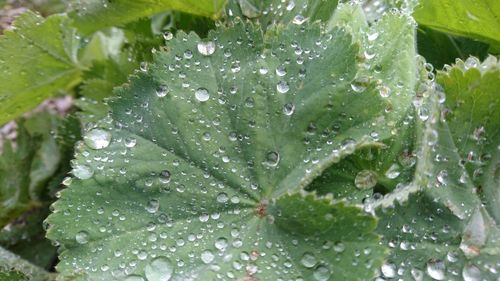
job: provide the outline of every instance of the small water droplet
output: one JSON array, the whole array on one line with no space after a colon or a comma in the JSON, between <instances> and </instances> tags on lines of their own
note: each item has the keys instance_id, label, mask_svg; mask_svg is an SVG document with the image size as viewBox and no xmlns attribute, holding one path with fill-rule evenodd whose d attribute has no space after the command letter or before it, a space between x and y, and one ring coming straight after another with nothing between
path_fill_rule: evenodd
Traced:
<instances>
[{"instance_id":1,"label":"small water droplet","mask_svg":"<svg viewBox=\"0 0 500 281\"><path fill-rule=\"evenodd\" d=\"M301 15L296 15L293 19L293 21L292 22L297 25L301 25L308 19Z\"/></svg>"},{"instance_id":2,"label":"small water droplet","mask_svg":"<svg viewBox=\"0 0 500 281\"><path fill-rule=\"evenodd\" d=\"M158 211L160 203L159 200L155 199L150 199L152 200L149 200L145 208L147 212L152 213L156 213Z\"/></svg>"},{"instance_id":3,"label":"small water droplet","mask_svg":"<svg viewBox=\"0 0 500 281\"><path fill-rule=\"evenodd\" d=\"M84 137L85 138L83 138L86 145L93 149L102 149L108 147L111 141L111 133L105 130L101 129L93 129L86 133Z\"/></svg>"},{"instance_id":4,"label":"small water droplet","mask_svg":"<svg viewBox=\"0 0 500 281\"><path fill-rule=\"evenodd\" d=\"M204 88L198 88L195 92L195 97L198 101L203 102L208 101L208 100L210 96L208 90Z\"/></svg>"},{"instance_id":5,"label":"small water droplet","mask_svg":"<svg viewBox=\"0 0 500 281\"><path fill-rule=\"evenodd\" d=\"M173 33L169 31L165 31L163 34L163 36L164 40L169 41L173 39Z\"/></svg>"},{"instance_id":6,"label":"small water droplet","mask_svg":"<svg viewBox=\"0 0 500 281\"><path fill-rule=\"evenodd\" d=\"M136 146L137 142L138 141L134 138L129 137L124 140L124 143L127 148L132 148Z\"/></svg>"},{"instance_id":7,"label":"small water droplet","mask_svg":"<svg viewBox=\"0 0 500 281\"><path fill-rule=\"evenodd\" d=\"M393 263L388 262L384 262L384 263L381 267L381 271L384 277L389 278L394 278L396 275L396 265Z\"/></svg>"},{"instance_id":8,"label":"small water droplet","mask_svg":"<svg viewBox=\"0 0 500 281\"><path fill-rule=\"evenodd\" d=\"M400 168L398 164L392 164L389 169L385 172L385 177L387 177L389 179L393 179L397 178L400 174Z\"/></svg>"},{"instance_id":9,"label":"small water droplet","mask_svg":"<svg viewBox=\"0 0 500 281\"><path fill-rule=\"evenodd\" d=\"M159 256L151 261L150 263L145 266L145 274L148 281L166 281L170 280L174 272L174 268L170 260L163 256Z\"/></svg>"},{"instance_id":10,"label":"small water droplet","mask_svg":"<svg viewBox=\"0 0 500 281\"><path fill-rule=\"evenodd\" d=\"M266 161L264 163L266 166L275 167L277 166L280 160L280 156L279 153L273 151L268 153L267 153L266 157Z\"/></svg>"},{"instance_id":11,"label":"small water droplet","mask_svg":"<svg viewBox=\"0 0 500 281\"><path fill-rule=\"evenodd\" d=\"M197 44L197 48L200 54L205 55L203 56L208 56L212 55L215 51L216 50L216 46L214 42L212 41L202 41Z\"/></svg>"},{"instance_id":12,"label":"small water droplet","mask_svg":"<svg viewBox=\"0 0 500 281\"><path fill-rule=\"evenodd\" d=\"M295 109L295 105L291 103L288 103L283 106L283 113L288 116L292 115L294 113Z\"/></svg>"}]
</instances>

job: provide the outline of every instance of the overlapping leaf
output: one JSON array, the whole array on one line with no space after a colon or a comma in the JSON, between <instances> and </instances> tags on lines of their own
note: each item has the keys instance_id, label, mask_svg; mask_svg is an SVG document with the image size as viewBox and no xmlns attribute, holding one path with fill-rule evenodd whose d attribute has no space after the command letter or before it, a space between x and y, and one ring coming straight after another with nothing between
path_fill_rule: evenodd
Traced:
<instances>
[{"instance_id":1,"label":"overlapping leaf","mask_svg":"<svg viewBox=\"0 0 500 281\"><path fill-rule=\"evenodd\" d=\"M10 120L33 108L47 98L58 93L69 89L79 82L82 68L78 61L78 51L80 43L75 30L68 23L67 16L55 15L45 19L31 12L26 12L18 17L14 25L16 27L15 31L8 31L0 37L0 85L0 125Z\"/></svg>"},{"instance_id":2,"label":"overlapping leaf","mask_svg":"<svg viewBox=\"0 0 500 281\"><path fill-rule=\"evenodd\" d=\"M140 0L110 1L106 0L105 4L100 0L92 0L88 1L76 1L72 4L75 9L70 16L75 20L75 24L82 33L89 34L95 31L106 27L115 26L120 26L146 16L151 16L158 13L169 10L175 10L209 17L216 18L225 5L226 0L162 0L158 1L154 0Z\"/></svg>"}]
</instances>

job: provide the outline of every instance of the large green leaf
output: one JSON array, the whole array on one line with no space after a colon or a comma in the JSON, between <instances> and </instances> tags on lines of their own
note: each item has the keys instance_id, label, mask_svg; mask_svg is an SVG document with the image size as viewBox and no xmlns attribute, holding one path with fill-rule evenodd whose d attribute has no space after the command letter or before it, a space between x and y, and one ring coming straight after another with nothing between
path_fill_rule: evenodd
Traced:
<instances>
[{"instance_id":1,"label":"large green leaf","mask_svg":"<svg viewBox=\"0 0 500 281\"><path fill-rule=\"evenodd\" d=\"M66 16L55 15L45 19L31 12L26 12L18 17L14 25L16 27L14 31L8 31L0 37L0 89L0 125L10 120L33 108L47 98L58 93L69 89L80 81L81 69L78 59L79 38L74 30L69 24Z\"/></svg>"},{"instance_id":2,"label":"large green leaf","mask_svg":"<svg viewBox=\"0 0 500 281\"><path fill-rule=\"evenodd\" d=\"M500 199L500 179L499 175L500 159L500 102L498 89L500 89L500 65L495 57L490 57L483 63L472 57L464 62L460 61L447 71L438 73L437 80L443 88L446 94L445 108L443 112L448 130L438 132L442 134L449 135L453 141L448 144L448 150L452 150L455 157L450 158L446 168L440 172L451 177L454 170L458 170L462 173L455 175L463 182L471 182L474 187L474 191L479 194L485 204L487 209L498 225L500 221L500 209L498 203ZM456 169L457 164L461 169Z\"/></svg>"},{"instance_id":3,"label":"large green leaf","mask_svg":"<svg viewBox=\"0 0 500 281\"><path fill-rule=\"evenodd\" d=\"M419 6L415 9L414 16L418 23L437 30L457 35L472 37L486 42L490 42L498 46L500 42L500 1L494 0L421 0Z\"/></svg>"},{"instance_id":4,"label":"large green leaf","mask_svg":"<svg viewBox=\"0 0 500 281\"><path fill-rule=\"evenodd\" d=\"M83 1L79 0L72 3L74 10L69 16L75 20L75 24L82 33L89 34L104 27L115 26L120 26L136 20L143 17L151 16L158 13L169 10L175 10L209 17L216 18L223 8L225 4L226 0L137 0L132 0L110 1L106 0L104 4L102 0L91 0Z\"/></svg>"},{"instance_id":5,"label":"large green leaf","mask_svg":"<svg viewBox=\"0 0 500 281\"><path fill-rule=\"evenodd\" d=\"M203 40L194 34L179 33L167 46L167 51L158 52L153 63L136 74L126 86L116 91L118 97L111 102L112 115L87 131L73 163L73 181L54 205L54 213L46 220L49 224L48 236L62 245L61 261L57 268L63 275L89 280L111 280L135 274L155 281L159 273L170 280L185 280L203 273L203 278L298 278L324 280L336 274L350 280L368 280L380 265L384 249L378 246L376 236L370 233L376 222L356 207L297 193L333 164L362 147L373 146L391 137L410 104L404 104L411 90L388 96L380 94L379 82L357 77L370 72L358 69L359 48L347 33L339 28L322 34L319 25L292 25L277 27L264 37L261 28L239 22L227 28L220 28ZM395 75L391 61L381 60L383 70ZM415 82L411 79L399 86L410 88ZM391 104L398 105L398 110L386 110Z\"/></svg>"}]
</instances>

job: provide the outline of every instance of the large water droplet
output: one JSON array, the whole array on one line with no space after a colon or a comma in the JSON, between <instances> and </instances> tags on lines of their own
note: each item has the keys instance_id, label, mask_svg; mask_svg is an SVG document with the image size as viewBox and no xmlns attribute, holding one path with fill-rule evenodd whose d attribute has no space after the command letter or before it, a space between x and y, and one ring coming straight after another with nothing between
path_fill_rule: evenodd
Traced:
<instances>
[{"instance_id":1,"label":"large water droplet","mask_svg":"<svg viewBox=\"0 0 500 281\"><path fill-rule=\"evenodd\" d=\"M80 244L85 244L89 242L89 236L88 232L84 231L79 231L75 236L75 240Z\"/></svg>"},{"instance_id":2,"label":"large water droplet","mask_svg":"<svg viewBox=\"0 0 500 281\"><path fill-rule=\"evenodd\" d=\"M266 157L266 161L264 163L266 166L275 167L277 166L280 160L280 156L279 153L273 151L268 153L267 153Z\"/></svg>"},{"instance_id":3,"label":"large water droplet","mask_svg":"<svg viewBox=\"0 0 500 281\"><path fill-rule=\"evenodd\" d=\"M160 85L156 90L156 95L159 97L164 97L168 94L170 90L167 85Z\"/></svg>"},{"instance_id":4,"label":"large water droplet","mask_svg":"<svg viewBox=\"0 0 500 281\"><path fill-rule=\"evenodd\" d=\"M321 265L315 269L313 273L313 277L318 281L325 281L329 279L331 275L331 273L329 269L325 266Z\"/></svg>"},{"instance_id":5,"label":"large water droplet","mask_svg":"<svg viewBox=\"0 0 500 281\"><path fill-rule=\"evenodd\" d=\"M208 90L204 88L198 88L195 92L195 97L198 101L203 102L207 101L208 100L210 96Z\"/></svg>"},{"instance_id":6,"label":"large water droplet","mask_svg":"<svg viewBox=\"0 0 500 281\"><path fill-rule=\"evenodd\" d=\"M72 170L72 174L76 177L80 179L87 179L91 178L94 172L91 167L90 167L86 165L76 165Z\"/></svg>"},{"instance_id":7,"label":"large water droplet","mask_svg":"<svg viewBox=\"0 0 500 281\"><path fill-rule=\"evenodd\" d=\"M315 256L311 253L307 252L302 256L301 263L302 265L307 268L311 268L315 266L317 262L317 260Z\"/></svg>"},{"instance_id":8,"label":"large water droplet","mask_svg":"<svg viewBox=\"0 0 500 281\"><path fill-rule=\"evenodd\" d=\"M148 281L166 281L170 280L174 272L174 268L172 264L168 258L160 256L151 261L150 263L145 266L145 274Z\"/></svg>"},{"instance_id":9,"label":"large water droplet","mask_svg":"<svg viewBox=\"0 0 500 281\"><path fill-rule=\"evenodd\" d=\"M201 260L206 264L208 264L212 262L213 261L215 257L213 253L210 250L206 250L201 253Z\"/></svg>"},{"instance_id":10,"label":"large water droplet","mask_svg":"<svg viewBox=\"0 0 500 281\"><path fill-rule=\"evenodd\" d=\"M481 270L480 272L479 268L474 265L473 265L467 264L469 265L465 265L463 269L462 274L464 281L480 281L482 277Z\"/></svg>"},{"instance_id":11,"label":"large water droplet","mask_svg":"<svg viewBox=\"0 0 500 281\"><path fill-rule=\"evenodd\" d=\"M289 91L289 87L288 83L284 81L280 81L279 83L278 81L276 88L277 86L277 91L280 93L287 93Z\"/></svg>"},{"instance_id":12,"label":"large water droplet","mask_svg":"<svg viewBox=\"0 0 500 281\"><path fill-rule=\"evenodd\" d=\"M377 174L370 170L363 170L359 172L358 172L356 176L354 181L355 185L358 189L366 189L373 188L377 183Z\"/></svg>"},{"instance_id":13,"label":"large water droplet","mask_svg":"<svg viewBox=\"0 0 500 281\"><path fill-rule=\"evenodd\" d=\"M436 280L444 280L445 278L445 273L446 267L444 262L440 260L434 260L432 259L428 261L426 270L429 276Z\"/></svg>"},{"instance_id":14,"label":"large water droplet","mask_svg":"<svg viewBox=\"0 0 500 281\"><path fill-rule=\"evenodd\" d=\"M197 48L200 54L205 55L203 56L208 56L212 55L215 51L216 50L216 46L214 42L212 41L208 41L204 42L200 42L197 44Z\"/></svg>"},{"instance_id":15,"label":"large water droplet","mask_svg":"<svg viewBox=\"0 0 500 281\"><path fill-rule=\"evenodd\" d=\"M388 262L384 262L384 263L381 267L381 271L384 277L389 278L394 278L396 275L396 265L392 263Z\"/></svg>"},{"instance_id":16,"label":"large water droplet","mask_svg":"<svg viewBox=\"0 0 500 281\"><path fill-rule=\"evenodd\" d=\"M102 149L108 147L110 143L111 139L111 133L105 130L96 128L91 130L87 133L86 133L84 137L84 141L86 145L93 149Z\"/></svg>"}]
</instances>

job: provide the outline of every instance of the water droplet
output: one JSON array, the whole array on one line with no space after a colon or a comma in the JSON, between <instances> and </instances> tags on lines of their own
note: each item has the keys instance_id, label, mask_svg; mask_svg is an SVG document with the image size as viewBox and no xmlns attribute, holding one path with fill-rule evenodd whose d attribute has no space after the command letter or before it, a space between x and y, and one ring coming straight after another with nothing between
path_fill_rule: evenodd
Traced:
<instances>
[{"instance_id":1,"label":"water droplet","mask_svg":"<svg viewBox=\"0 0 500 281\"><path fill-rule=\"evenodd\" d=\"M448 174L447 170L442 170L438 173L437 177L437 181L442 185L447 185L448 183Z\"/></svg>"},{"instance_id":2,"label":"water droplet","mask_svg":"<svg viewBox=\"0 0 500 281\"><path fill-rule=\"evenodd\" d=\"M288 83L284 81L281 81L277 83L277 91L280 93L287 93L289 91L289 87Z\"/></svg>"},{"instance_id":3,"label":"water droplet","mask_svg":"<svg viewBox=\"0 0 500 281\"><path fill-rule=\"evenodd\" d=\"M170 171L166 170L162 170L159 175L160 177L160 182L162 183L166 183L170 182L171 175Z\"/></svg>"},{"instance_id":4,"label":"water droplet","mask_svg":"<svg viewBox=\"0 0 500 281\"><path fill-rule=\"evenodd\" d=\"M205 55L203 56L208 56L212 55L215 51L216 50L216 46L214 42L213 41L209 41L203 42L204 41L197 43L197 48L200 54Z\"/></svg>"},{"instance_id":5,"label":"water droplet","mask_svg":"<svg viewBox=\"0 0 500 281\"><path fill-rule=\"evenodd\" d=\"M288 103L283 106L283 113L288 116L292 115L294 113L295 109L295 105L291 103Z\"/></svg>"},{"instance_id":6,"label":"water droplet","mask_svg":"<svg viewBox=\"0 0 500 281\"><path fill-rule=\"evenodd\" d=\"M206 264L208 264L212 262L213 261L215 257L213 253L210 250L206 250L201 253L201 260Z\"/></svg>"},{"instance_id":7,"label":"water droplet","mask_svg":"<svg viewBox=\"0 0 500 281\"><path fill-rule=\"evenodd\" d=\"M358 189L369 189L374 187L377 183L377 177L376 173L370 170L363 170L359 172L358 172L356 176L354 181L355 185Z\"/></svg>"},{"instance_id":8,"label":"water droplet","mask_svg":"<svg viewBox=\"0 0 500 281\"><path fill-rule=\"evenodd\" d=\"M102 149L108 147L110 143L111 139L111 133L105 130L101 129L91 129L84 137L84 141L86 145L93 149Z\"/></svg>"},{"instance_id":9,"label":"water droplet","mask_svg":"<svg viewBox=\"0 0 500 281\"><path fill-rule=\"evenodd\" d=\"M169 31L165 31L163 34L163 36L164 40L169 41L173 39L173 33Z\"/></svg>"},{"instance_id":10,"label":"water droplet","mask_svg":"<svg viewBox=\"0 0 500 281\"><path fill-rule=\"evenodd\" d=\"M145 266L145 274L148 281L166 281L170 280L174 272L174 268L172 264L168 258L160 256L151 261L150 263Z\"/></svg>"},{"instance_id":11,"label":"water droplet","mask_svg":"<svg viewBox=\"0 0 500 281\"><path fill-rule=\"evenodd\" d=\"M89 242L89 236L88 232L84 231L79 231L75 236L75 240L80 244L85 244Z\"/></svg>"},{"instance_id":12,"label":"water droplet","mask_svg":"<svg viewBox=\"0 0 500 281\"><path fill-rule=\"evenodd\" d=\"M389 87L382 85L383 86L379 86L378 89L380 96L384 98L388 98L390 96L391 90Z\"/></svg>"},{"instance_id":13,"label":"water droplet","mask_svg":"<svg viewBox=\"0 0 500 281\"><path fill-rule=\"evenodd\" d=\"M152 200L149 200L145 208L147 212L152 213L156 213L158 211L160 203L159 200L155 199L150 199Z\"/></svg>"},{"instance_id":14,"label":"water droplet","mask_svg":"<svg viewBox=\"0 0 500 281\"><path fill-rule=\"evenodd\" d=\"M164 97L168 94L170 90L167 85L160 85L156 90L156 95L159 97Z\"/></svg>"},{"instance_id":15,"label":"water droplet","mask_svg":"<svg viewBox=\"0 0 500 281\"><path fill-rule=\"evenodd\" d=\"M410 271L412 278L416 281L422 281L424 278L424 274L421 270L414 268L413 267Z\"/></svg>"},{"instance_id":16,"label":"water droplet","mask_svg":"<svg viewBox=\"0 0 500 281\"><path fill-rule=\"evenodd\" d=\"M94 172L91 167L90 167L86 165L76 165L72 170L72 174L76 177L83 180L91 178Z\"/></svg>"},{"instance_id":17,"label":"water droplet","mask_svg":"<svg viewBox=\"0 0 500 281\"><path fill-rule=\"evenodd\" d=\"M276 167L278 164L280 160L280 155L276 152L272 151L272 152L267 153L266 158L266 162L265 160L264 164L271 167Z\"/></svg>"},{"instance_id":18,"label":"water droplet","mask_svg":"<svg viewBox=\"0 0 500 281\"><path fill-rule=\"evenodd\" d=\"M333 248L335 252L339 253L344 252L345 248L345 245L344 244L340 242L336 242L334 245L334 248Z\"/></svg>"},{"instance_id":19,"label":"water droplet","mask_svg":"<svg viewBox=\"0 0 500 281\"><path fill-rule=\"evenodd\" d=\"M373 41L377 39L379 35L379 33L377 32L373 32L375 33L368 34L368 36L367 36L369 41Z\"/></svg>"},{"instance_id":20,"label":"water droplet","mask_svg":"<svg viewBox=\"0 0 500 281\"><path fill-rule=\"evenodd\" d=\"M229 199L228 195L226 193L222 192L217 195L217 202L222 203L226 203Z\"/></svg>"},{"instance_id":21,"label":"water droplet","mask_svg":"<svg viewBox=\"0 0 500 281\"><path fill-rule=\"evenodd\" d=\"M329 269L325 266L321 265L315 269L313 273L313 277L318 281L325 281L329 279L331 275L331 273Z\"/></svg>"},{"instance_id":22,"label":"water droplet","mask_svg":"<svg viewBox=\"0 0 500 281\"><path fill-rule=\"evenodd\" d=\"M400 168L398 164L392 164L390 168L385 172L385 177L387 177L389 179L393 179L397 178L400 174Z\"/></svg>"},{"instance_id":23,"label":"water droplet","mask_svg":"<svg viewBox=\"0 0 500 281\"><path fill-rule=\"evenodd\" d=\"M474 265L473 265L467 264L469 265L465 265L463 269L462 274L464 281L480 281L482 277L481 270L480 272L479 268Z\"/></svg>"},{"instance_id":24,"label":"water droplet","mask_svg":"<svg viewBox=\"0 0 500 281\"><path fill-rule=\"evenodd\" d=\"M307 268L311 268L315 266L317 262L317 260L315 256L311 253L307 252L302 256L301 263L302 265Z\"/></svg>"},{"instance_id":25,"label":"water droplet","mask_svg":"<svg viewBox=\"0 0 500 281\"><path fill-rule=\"evenodd\" d=\"M204 88L198 88L195 92L195 97L198 101L203 102L207 101L208 100L210 96L208 90Z\"/></svg>"},{"instance_id":26,"label":"water droplet","mask_svg":"<svg viewBox=\"0 0 500 281\"><path fill-rule=\"evenodd\" d=\"M443 261L439 260L434 260L432 259L428 261L426 270L429 276L436 280L444 280L445 278L445 273L446 267Z\"/></svg>"},{"instance_id":27,"label":"water droplet","mask_svg":"<svg viewBox=\"0 0 500 281\"><path fill-rule=\"evenodd\" d=\"M301 15L296 15L293 19L293 21L292 22L297 25L301 25L308 19Z\"/></svg>"},{"instance_id":28,"label":"water droplet","mask_svg":"<svg viewBox=\"0 0 500 281\"><path fill-rule=\"evenodd\" d=\"M240 72L241 69L240 64L239 62L236 62L231 65L231 70L233 73L237 73Z\"/></svg>"},{"instance_id":29,"label":"water droplet","mask_svg":"<svg viewBox=\"0 0 500 281\"><path fill-rule=\"evenodd\" d=\"M282 77L286 75L287 73L286 68L284 66L280 66L276 68L276 74L280 77Z\"/></svg>"},{"instance_id":30,"label":"water droplet","mask_svg":"<svg viewBox=\"0 0 500 281\"><path fill-rule=\"evenodd\" d=\"M396 265L392 263L388 262L384 262L384 263L381 267L381 271L384 277L389 278L394 278L396 275Z\"/></svg>"},{"instance_id":31,"label":"water droplet","mask_svg":"<svg viewBox=\"0 0 500 281\"><path fill-rule=\"evenodd\" d=\"M136 146L137 140L134 138L129 138L131 137L124 139L124 143L127 148L132 148Z\"/></svg>"}]
</instances>

